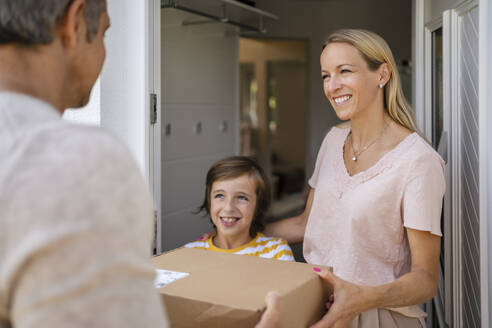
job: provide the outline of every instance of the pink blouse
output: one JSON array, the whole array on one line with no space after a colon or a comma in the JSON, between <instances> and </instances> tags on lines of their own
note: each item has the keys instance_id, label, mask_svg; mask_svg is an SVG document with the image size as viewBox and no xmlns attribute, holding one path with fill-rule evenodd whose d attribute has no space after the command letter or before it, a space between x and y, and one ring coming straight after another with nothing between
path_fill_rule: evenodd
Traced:
<instances>
[{"instance_id":1,"label":"pink blouse","mask_svg":"<svg viewBox=\"0 0 492 328\"><path fill-rule=\"evenodd\" d=\"M314 191L314 198L306 229L304 241L304 256L308 263L333 266L335 274L350 282L366 285L377 285L391 282L409 271L411 262L410 251L405 227L425 231L441 236L440 222L443 196L445 191L444 162L431 146L416 133L409 135L392 150L385 154L376 164L365 171L351 176L347 172L343 158L343 144L350 130L336 127L326 135L318 155L315 170L309 182Z\"/></svg>"}]
</instances>

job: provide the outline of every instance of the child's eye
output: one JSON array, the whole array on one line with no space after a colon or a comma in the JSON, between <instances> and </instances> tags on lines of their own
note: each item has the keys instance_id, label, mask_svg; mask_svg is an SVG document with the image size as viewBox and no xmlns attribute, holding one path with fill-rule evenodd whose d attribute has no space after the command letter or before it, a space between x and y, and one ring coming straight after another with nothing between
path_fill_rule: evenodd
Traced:
<instances>
[{"instance_id":1,"label":"child's eye","mask_svg":"<svg viewBox=\"0 0 492 328\"><path fill-rule=\"evenodd\" d=\"M248 201L248 198L245 196L241 195L237 197L239 198L237 199L241 200Z\"/></svg>"},{"instance_id":2,"label":"child's eye","mask_svg":"<svg viewBox=\"0 0 492 328\"><path fill-rule=\"evenodd\" d=\"M223 194L222 194L218 193L220 194L215 194L214 197L216 199L222 199L224 197Z\"/></svg>"}]
</instances>

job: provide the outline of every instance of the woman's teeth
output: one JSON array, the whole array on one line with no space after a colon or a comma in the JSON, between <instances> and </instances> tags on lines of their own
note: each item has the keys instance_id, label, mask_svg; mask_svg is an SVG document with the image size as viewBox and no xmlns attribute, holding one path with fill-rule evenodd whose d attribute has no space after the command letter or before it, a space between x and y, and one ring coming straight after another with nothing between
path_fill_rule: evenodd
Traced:
<instances>
[{"instance_id":1,"label":"woman's teeth","mask_svg":"<svg viewBox=\"0 0 492 328\"><path fill-rule=\"evenodd\" d=\"M349 100L352 96L348 95L347 96L337 97L338 98L333 98L336 104L340 104Z\"/></svg>"}]
</instances>

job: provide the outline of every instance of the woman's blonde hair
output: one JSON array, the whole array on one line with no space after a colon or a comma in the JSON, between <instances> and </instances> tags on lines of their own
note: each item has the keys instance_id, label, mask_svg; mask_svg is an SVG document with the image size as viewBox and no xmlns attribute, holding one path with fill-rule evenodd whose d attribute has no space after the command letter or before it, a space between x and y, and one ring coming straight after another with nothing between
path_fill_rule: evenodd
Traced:
<instances>
[{"instance_id":1,"label":"woman's blonde hair","mask_svg":"<svg viewBox=\"0 0 492 328\"><path fill-rule=\"evenodd\" d=\"M406 100L402 91L400 78L393 55L388 45L384 39L375 33L370 31L359 29L342 29L331 33L324 45L323 50L328 44L338 42L347 43L358 49L367 63L368 67L371 71L377 70L381 64L386 63L390 66L391 73L390 79L384 88L384 93L385 107L390 117L395 121L413 132L417 131L413 116L412 108Z\"/></svg>"}]
</instances>

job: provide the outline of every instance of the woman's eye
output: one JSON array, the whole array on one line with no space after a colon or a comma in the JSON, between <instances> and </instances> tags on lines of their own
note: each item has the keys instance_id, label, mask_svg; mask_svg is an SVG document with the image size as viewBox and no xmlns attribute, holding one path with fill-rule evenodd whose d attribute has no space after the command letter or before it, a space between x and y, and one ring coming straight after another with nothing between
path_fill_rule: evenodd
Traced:
<instances>
[{"instance_id":1,"label":"woman's eye","mask_svg":"<svg viewBox=\"0 0 492 328\"><path fill-rule=\"evenodd\" d=\"M240 195L242 196L238 196L238 199L241 200L248 201L248 198L244 196Z\"/></svg>"},{"instance_id":2,"label":"woman's eye","mask_svg":"<svg viewBox=\"0 0 492 328\"><path fill-rule=\"evenodd\" d=\"M322 75L322 80L325 80L331 76L328 75Z\"/></svg>"},{"instance_id":3,"label":"woman's eye","mask_svg":"<svg viewBox=\"0 0 492 328\"><path fill-rule=\"evenodd\" d=\"M215 194L214 197L216 199L220 199L224 197L223 194Z\"/></svg>"},{"instance_id":4,"label":"woman's eye","mask_svg":"<svg viewBox=\"0 0 492 328\"><path fill-rule=\"evenodd\" d=\"M346 69L342 69L341 72L343 74L352 72L350 70Z\"/></svg>"}]
</instances>

